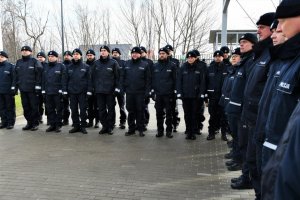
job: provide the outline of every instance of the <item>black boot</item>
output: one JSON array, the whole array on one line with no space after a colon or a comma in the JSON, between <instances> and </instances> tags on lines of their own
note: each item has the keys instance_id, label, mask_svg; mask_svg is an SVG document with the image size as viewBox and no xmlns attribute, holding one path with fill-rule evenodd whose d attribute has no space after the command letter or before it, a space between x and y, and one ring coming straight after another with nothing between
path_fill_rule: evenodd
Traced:
<instances>
[{"instance_id":1,"label":"black boot","mask_svg":"<svg viewBox=\"0 0 300 200\"><path fill-rule=\"evenodd\" d=\"M227 133L223 134L223 132L221 138L223 141L228 141L226 134Z\"/></svg>"},{"instance_id":2,"label":"black boot","mask_svg":"<svg viewBox=\"0 0 300 200\"><path fill-rule=\"evenodd\" d=\"M56 126L55 131L57 133L61 132L61 126Z\"/></svg>"},{"instance_id":3,"label":"black boot","mask_svg":"<svg viewBox=\"0 0 300 200\"><path fill-rule=\"evenodd\" d=\"M47 128L46 131L47 132L51 132L56 130L56 127L55 126L51 126Z\"/></svg>"},{"instance_id":4,"label":"black boot","mask_svg":"<svg viewBox=\"0 0 300 200\"><path fill-rule=\"evenodd\" d=\"M144 137L146 135L142 132L144 131L139 131L139 135L140 137Z\"/></svg>"},{"instance_id":5,"label":"black boot","mask_svg":"<svg viewBox=\"0 0 300 200\"><path fill-rule=\"evenodd\" d=\"M167 132L166 135L167 138L173 138L172 132Z\"/></svg>"},{"instance_id":6,"label":"black boot","mask_svg":"<svg viewBox=\"0 0 300 200\"><path fill-rule=\"evenodd\" d=\"M21 129L23 130L30 130L32 127L32 125L27 124L26 126Z\"/></svg>"},{"instance_id":7,"label":"black boot","mask_svg":"<svg viewBox=\"0 0 300 200\"><path fill-rule=\"evenodd\" d=\"M158 131L158 133L156 135L157 138L164 136L164 132L162 131Z\"/></svg>"},{"instance_id":8,"label":"black boot","mask_svg":"<svg viewBox=\"0 0 300 200\"><path fill-rule=\"evenodd\" d=\"M69 129L69 133L73 133L80 132L81 131L80 127L77 126L73 127L70 131Z\"/></svg>"},{"instance_id":9,"label":"black boot","mask_svg":"<svg viewBox=\"0 0 300 200\"><path fill-rule=\"evenodd\" d=\"M215 138L215 134L210 134L207 136L207 140L214 140Z\"/></svg>"},{"instance_id":10,"label":"black boot","mask_svg":"<svg viewBox=\"0 0 300 200\"><path fill-rule=\"evenodd\" d=\"M88 133L84 127L81 127L80 130L81 133L86 134Z\"/></svg>"},{"instance_id":11,"label":"black boot","mask_svg":"<svg viewBox=\"0 0 300 200\"><path fill-rule=\"evenodd\" d=\"M120 123L119 126L120 129L125 129L126 128L125 123Z\"/></svg>"},{"instance_id":12,"label":"black boot","mask_svg":"<svg viewBox=\"0 0 300 200\"><path fill-rule=\"evenodd\" d=\"M243 189L252 189L253 187L250 181L248 179L247 181L243 179L240 179L240 180L236 182L231 184L231 188L234 189L240 189L238 190Z\"/></svg>"},{"instance_id":13,"label":"black boot","mask_svg":"<svg viewBox=\"0 0 300 200\"><path fill-rule=\"evenodd\" d=\"M125 133L125 137L126 136L134 135L135 134L135 130L129 130Z\"/></svg>"}]
</instances>

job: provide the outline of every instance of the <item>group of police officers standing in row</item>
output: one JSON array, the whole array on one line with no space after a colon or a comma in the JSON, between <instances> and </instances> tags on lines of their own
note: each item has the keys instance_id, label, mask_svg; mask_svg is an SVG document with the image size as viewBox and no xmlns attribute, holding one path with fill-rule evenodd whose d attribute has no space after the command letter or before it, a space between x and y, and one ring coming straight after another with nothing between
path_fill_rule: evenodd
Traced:
<instances>
[{"instance_id":1,"label":"group of police officers standing in row","mask_svg":"<svg viewBox=\"0 0 300 200\"><path fill-rule=\"evenodd\" d=\"M222 140L227 141L226 133L230 133L233 139L229 144L231 151L224 157L232 159L226 162L229 170L242 170L242 176L231 179L231 188L236 189L247 189L254 188L256 199L300 199L299 187L300 165L299 157L300 137L299 101L300 93L300 2L296 0L283 0L274 13L267 13L261 16L257 22L259 40L255 34L245 33L239 40L240 48L234 49L229 59L229 48L223 47L214 53L214 61L207 67L204 61L199 60L200 54L197 50L189 51L186 55L187 61L180 66L179 61L171 57L173 48L169 45L159 49L159 58L156 64L146 58L147 50L143 47L134 47L131 51L131 59L127 61L120 60L120 51L117 47L111 51L108 46L101 46L100 51L100 58L96 61L93 49L86 52L87 62L83 62L81 49L65 52L63 64L58 62L58 53L54 51L48 52L48 63L44 52L37 53L38 60L31 57L31 49L27 46L21 47L22 59L18 60L15 67L7 61L8 56L4 51L0 52L0 94L1 128L13 129L15 121L14 95L20 90L24 114L28 124L22 130L37 130L41 115L41 102L45 102L48 125L47 132L53 131L60 132L61 125L67 125L70 113L68 107L70 102L72 124L71 133L80 132L87 134L86 127L98 126L99 120L102 126L99 134L112 134L116 121L115 107L117 98L120 109L120 128L125 129L126 116L125 107L128 112L128 131L124 134L127 136L135 134L136 129L142 138L149 122L148 105L151 97L155 102L157 129L156 137L166 136L171 139L179 121L176 100L181 99L184 112L186 139L195 140L197 135L201 134L204 118L204 101L208 106L208 110L210 115L207 140L213 140L220 129Z\"/></svg>"}]
</instances>

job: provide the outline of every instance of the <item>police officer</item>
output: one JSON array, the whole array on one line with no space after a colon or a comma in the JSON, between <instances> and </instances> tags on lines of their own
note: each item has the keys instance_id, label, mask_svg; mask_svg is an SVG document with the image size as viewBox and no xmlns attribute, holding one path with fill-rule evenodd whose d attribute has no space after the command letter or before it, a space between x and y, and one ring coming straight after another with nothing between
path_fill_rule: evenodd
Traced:
<instances>
[{"instance_id":1,"label":"police officer","mask_svg":"<svg viewBox=\"0 0 300 200\"><path fill-rule=\"evenodd\" d=\"M110 50L108 46L105 45L100 47L100 58L96 61L92 67L91 71L91 75L94 92L95 92L99 110L99 118L102 125L102 129L100 130L99 134L106 134L112 135L114 127L115 119L115 103L116 105L114 93L116 92L120 92L119 81L119 66L117 62L113 59L111 59L110 55Z\"/></svg>"},{"instance_id":2,"label":"police officer","mask_svg":"<svg viewBox=\"0 0 300 200\"><path fill-rule=\"evenodd\" d=\"M125 127L127 116L125 109L125 96L123 91L120 91L116 96L118 102L120 114L120 119L119 128L121 129L125 129ZM121 54L121 52L119 48L115 48L113 49L112 50L112 58L118 62L120 74L123 73L125 64L125 60L123 60L120 58Z\"/></svg>"},{"instance_id":3,"label":"police officer","mask_svg":"<svg viewBox=\"0 0 300 200\"><path fill-rule=\"evenodd\" d=\"M232 67L228 68L228 74L225 79L223 84L222 91L222 95L218 105L220 105L225 109L230 100L230 96L233 84L236 74L236 69L237 69L241 59L241 55L240 48L237 48L232 51L232 55L230 60L232 65ZM226 166L233 168L231 165L238 163L240 167L242 161L242 159L241 154L238 147L238 131L237 120L230 115L225 111L228 121L231 132L232 138L233 138L231 148L232 146L232 160L226 162ZM241 168L239 167L235 169L239 169Z\"/></svg>"},{"instance_id":4,"label":"police officer","mask_svg":"<svg viewBox=\"0 0 300 200\"><path fill-rule=\"evenodd\" d=\"M196 134L199 135L203 134L201 132L203 128L203 122L205 121L204 110L205 112L204 99L202 98L200 98L198 104L200 106L197 106L197 116L196 120L197 126L197 130ZM196 61L195 62L200 66L198 67L202 68L205 72L206 75L207 68L207 64L204 62L200 60L200 52L196 49L194 50L193 50L197 57ZM205 87L206 89L206 84Z\"/></svg>"},{"instance_id":5,"label":"police officer","mask_svg":"<svg viewBox=\"0 0 300 200\"><path fill-rule=\"evenodd\" d=\"M145 129L144 124L145 97L146 98L150 97L149 96L151 85L150 81L151 77L149 64L141 60L141 55L142 53L140 47L134 47L131 51L131 60L126 61L125 65L124 72L121 77L121 86L122 90L126 93L126 108L128 112L128 130L124 135L129 136L135 134L135 130L138 130L141 137L145 136L144 131Z\"/></svg>"},{"instance_id":6,"label":"police officer","mask_svg":"<svg viewBox=\"0 0 300 200\"><path fill-rule=\"evenodd\" d=\"M39 123L43 123L43 121L44 107L45 103L43 97L43 96L41 93L39 96L39 115L40 115L39 119ZM46 60L46 56L44 52L39 52L37 55L37 60L41 62L43 69L44 69L47 64ZM45 114L47 115L46 111Z\"/></svg>"},{"instance_id":7,"label":"police officer","mask_svg":"<svg viewBox=\"0 0 300 200\"><path fill-rule=\"evenodd\" d=\"M63 104L61 100L64 92L65 94L67 90L66 85L66 67L62 63L58 63L58 53L55 51L48 51L48 64L44 66L42 80L42 94L45 95L48 121L50 126L46 130L46 132L52 132L50 131L60 132L62 124L62 114Z\"/></svg>"},{"instance_id":8,"label":"police officer","mask_svg":"<svg viewBox=\"0 0 300 200\"><path fill-rule=\"evenodd\" d=\"M236 74L232 84L232 88L230 93L229 102L226 107L225 110L227 114L229 122L231 127L234 132L237 130L238 145L242 158L242 166L235 160L232 164L228 166L228 169L232 171L234 170L238 170L242 167L242 174L240 177L231 179L232 184L230 185L234 189L251 189L252 185L249 178L249 169L246 162L246 156L248 140L247 127L241 120L242 109L244 94L244 90L249 74L253 67L253 58L254 54L253 51L253 46L257 43L257 39L256 35L250 33L246 33L239 38L239 42L241 54L241 59L240 63L236 67ZM233 158L233 153L225 154L225 158Z\"/></svg>"},{"instance_id":9,"label":"police officer","mask_svg":"<svg viewBox=\"0 0 300 200\"><path fill-rule=\"evenodd\" d=\"M38 107L39 105L39 101L38 97L41 92L42 70L42 66L40 62L31 56L32 54L32 49L28 46L23 46L21 49L22 59L17 60L16 67L16 85L19 89L21 93L21 99L25 118L27 121L27 125L21 129L25 130L29 130L34 131L38 130L39 120L39 111Z\"/></svg>"},{"instance_id":10,"label":"police officer","mask_svg":"<svg viewBox=\"0 0 300 200\"><path fill-rule=\"evenodd\" d=\"M63 100L62 98L63 104L63 125L67 125L69 124L70 108L69 96L66 94L64 95L63 96ZM72 52L70 51L65 51L63 55L63 63L65 66L67 70L68 66L72 64Z\"/></svg>"},{"instance_id":11,"label":"police officer","mask_svg":"<svg viewBox=\"0 0 300 200\"><path fill-rule=\"evenodd\" d=\"M223 62L223 63L228 66L231 66L230 58L229 53L230 53L230 49L226 46L222 46L220 49L221 52L222 50L223 54L223 59L224 57Z\"/></svg>"},{"instance_id":12,"label":"police officer","mask_svg":"<svg viewBox=\"0 0 300 200\"><path fill-rule=\"evenodd\" d=\"M143 130L147 130L148 122L149 124L150 115L148 107L148 105L150 102L150 96L145 98L145 119L144 124L145 122L145 129ZM144 62L148 63L150 70L152 70L153 66L153 61L147 58L147 51L145 47L141 46L141 50L142 54L141 53L141 58Z\"/></svg>"},{"instance_id":13,"label":"police officer","mask_svg":"<svg viewBox=\"0 0 300 200\"><path fill-rule=\"evenodd\" d=\"M164 47L159 49L159 57L158 62L154 64L152 71L152 82L151 80L152 88L152 92L151 96L155 102L156 115L157 123L157 132L156 137L162 137L164 134L164 121L166 117L166 135L169 139L173 137L172 132L172 104L174 100L174 95L176 83L176 65L168 59L168 49Z\"/></svg>"},{"instance_id":14,"label":"police officer","mask_svg":"<svg viewBox=\"0 0 300 200\"><path fill-rule=\"evenodd\" d=\"M15 96L17 90L15 86L15 66L7 61L8 57L7 53L3 51L0 51L0 115L2 122L1 126L0 124L0 129L6 128L7 129L11 129L14 127L16 115L15 112L15 103L14 94Z\"/></svg>"},{"instance_id":15,"label":"police officer","mask_svg":"<svg viewBox=\"0 0 300 200\"><path fill-rule=\"evenodd\" d=\"M226 134L228 130L228 126L226 117L224 111L224 110L219 104L219 103L221 96L221 91L224 79L227 75L227 68L225 64L223 62L223 52L221 51L215 51L213 55L214 57L214 62L208 67L206 80L207 78L207 91L209 102L208 108L210 116L208 130L209 128L209 134L207 138L207 140L211 140L215 139L215 135L217 130L221 127L222 140L227 141L227 139Z\"/></svg>"},{"instance_id":16,"label":"police officer","mask_svg":"<svg viewBox=\"0 0 300 200\"><path fill-rule=\"evenodd\" d=\"M174 95L174 100L172 102L172 118L173 132L177 132L177 128L180 122L180 117L178 116L179 114L178 109L177 98L175 93ZM169 50L168 58L169 58L171 62L172 62L176 65L177 71L178 71L180 67L180 63L179 60L173 57L173 51L174 51L173 47L169 44L168 43L165 47Z\"/></svg>"},{"instance_id":17,"label":"police officer","mask_svg":"<svg viewBox=\"0 0 300 200\"><path fill-rule=\"evenodd\" d=\"M94 125L93 123L94 118L95 120L95 125L94 128L99 128L99 113L98 109L96 96L94 92L90 98L88 98L88 116L89 122L87 126L87 127L91 127ZM86 53L87 61L86 59L86 64L90 66L90 67L94 65L95 61L95 55L96 55L94 50L92 49L88 49Z\"/></svg>"},{"instance_id":18,"label":"police officer","mask_svg":"<svg viewBox=\"0 0 300 200\"><path fill-rule=\"evenodd\" d=\"M300 93L299 87L300 83L300 46L298 45L300 41L300 32L299 28L300 22L299 18L300 14L299 9L300 5L298 1L291 0L289 1L283 0L277 8L276 13L276 18L278 18L279 23L276 31L283 33L287 40L281 45L282 53L280 56L281 64L282 66L278 72L280 75L273 90L269 109L270 111L267 118L266 129L266 137L263 145L262 158L265 163L279 150L278 144L282 138L284 131L287 127L288 120L289 120L294 109L299 101ZM299 148L298 143L298 136L295 135L291 137L289 150L284 154L285 159L282 160L281 169L275 166L279 171L279 176L276 182L276 190L274 199L298 199L295 192L299 187L297 181L294 180L298 178L298 165L293 163L299 163L296 153ZM295 134L298 134L298 127L295 125ZM261 188L268 187L268 185L263 185ZM289 163L289 159L293 159L293 161ZM288 172L284 172L284 170L289 170ZM279 183L280 180L284 183ZM284 187L281 190L280 187ZM276 194L279 195L277 198Z\"/></svg>"},{"instance_id":19,"label":"police officer","mask_svg":"<svg viewBox=\"0 0 300 200\"><path fill-rule=\"evenodd\" d=\"M244 93L244 101L242 115L242 119L246 124L248 128L247 162L249 169L252 184L254 188L256 197L260 200L261 192L261 183L260 185L261 173L260 165L261 157L261 146L254 144L254 131L255 129L258 110L258 105L267 79L267 75L269 70L269 64L270 58L269 49L272 45L270 26L274 20L275 13L266 13L260 17L256 24L257 24L257 32L259 37L259 41L254 47L254 64L253 68L248 77ZM259 160L256 158L259 157Z\"/></svg>"},{"instance_id":20,"label":"police officer","mask_svg":"<svg viewBox=\"0 0 300 200\"><path fill-rule=\"evenodd\" d=\"M183 104L184 116L186 127L186 140L195 140L196 138L195 133L196 135L197 129L196 117L197 111L197 106L199 106L197 99L204 98L205 90L205 77L206 75L204 70L196 63L197 57L194 51L189 51L186 56L187 60L188 61L183 64L178 72L177 83L177 97L181 99Z\"/></svg>"},{"instance_id":21,"label":"police officer","mask_svg":"<svg viewBox=\"0 0 300 200\"><path fill-rule=\"evenodd\" d=\"M69 94L70 100L71 115L73 123L73 128L68 133L82 132L84 134L88 134L85 128L87 124L86 125L87 115L87 95L92 96L91 89L91 84L90 71L89 66L82 62L82 51L77 48L72 51L73 57L72 64L69 65L67 69L67 93ZM80 110L80 115L79 117L78 105Z\"/></svg>"}]
</instances>

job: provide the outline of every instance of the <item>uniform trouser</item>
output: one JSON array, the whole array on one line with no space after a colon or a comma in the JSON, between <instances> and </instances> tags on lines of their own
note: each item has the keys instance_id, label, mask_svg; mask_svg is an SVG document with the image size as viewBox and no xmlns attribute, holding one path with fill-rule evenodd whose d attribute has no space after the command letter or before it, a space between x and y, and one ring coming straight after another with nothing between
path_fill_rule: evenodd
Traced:
<instances>
[{"instance_id":1,"label":"uniform trouser","mask_svg":"<svg viewBox=\"0 0 300 200\"><path fill-rule=\"evenodd\" d=\"M70 106L69 95L67 98L63 98L63 121L67 121L69 120L70 112Z\"/></svg>"},{"instance_id":2,"label":"uniform trouser","mask_svg":"<svg viewBox=\"0 0 300 200\"><path fill-rule=\"evenodd\" d=\"M227 115L228 120L230 129L232 134L232 144L233 160L240 163L242 162L242 157L239 146L238 141L238 133L240 122L240 117L237 115L236 115L231 114Z\"/></svg>"},{"instance_id":3,"label":"uniform trouser","mask_svg":"<svg viewBox=\"0 0 300 200\"><path fill-rule=\"evenodd\" d=\"M44 102L45 104L43 97L43 95L41 94L38 95L39 103L39 120L43 120L42 119L44 112Z\"/></svg>"},{"instance_id":4,"label":"uniform trouser","mask_svg":"<svg viewBox=\"0 0 300 200\"><path fill-rule=\"evenodd\" d=\"M27 121L28 125L35 126L37 126L39 123L39 103L38 94L37 94L34 92L21 92L21 99L24 115L24 116Z\"/></svg>"},{"instance_id":5,"label":"uniform trouser","mask_svg":"<svg viewBox=\"0 0 300 200\"><path fill-rule=\"evenodd\" d=\"M116 115L115 110L115 104L116 104L115 100L115 96L112 94L107 94L97 93L97 102L99 111L99 115L100 123L102 124L102 128L105 129L111 129L111 131L114 127L114 124Z\"/></svg>"},{"instance_id":6,"label":"uniform trouser","mask_svg":"<svg viewBox=\"0 0 300 200\"><path fill-rule=\"evenodd\" d=\"M203 128L203 122L205 121L204 112L205 109L204 104L204 100L202 99L198 99L197 106L196 118L197 128L198 130L202 130Z\"/></svg>"},{"instance_id":7,"label":"uniform trouser","mask_svg":"<svg viewBox=\"0 0 300 200\"><path fill-rule=\"evenodd\" d=\"M120 112L120 124L124 124L126 121L127 117L125 109L125 97L124 93L121 94L120 92L116 97L117 99Z\"/></svg>"},{"instance_id":8,"label":"uniform trouser","mask_svg":"<svg viewBox=\"0 0 300 200\"><path fill-rule=\"evenodd\" d=\"M182 100L184 113L184 117L186 126L186 134L189 136L191 136L195 134L197 130L196 115L197 114L196 111L198 109L196 109L198 101L198 99L196 98L183 98Z\"/></svg>"},{"instance_id":9,"label":"uniform trouser","mask_svg":"<svg viewBox=\"0 0 300 200\"><path fill-rule=\"evenodd\" d=\"M149 122L150 116L150 115L149 111L148 106L150 102L150 97L146 97L145 100L145 102L144 106L145 104L144 116L144 120L145 126L147 126Z\"/></svg>"},{"instance_id":10,"label":"uniform trouser","mask_svg":"<svg viewBox=\"0 0 300 200\"><path fill-rule=\"evenodd\" d=\"M82 93L78 94L69 94L70 98L71 117L73 122L74 127L86 127L87 113L87 96L85 93ZM79 113L78 106L79 106L80 111L80 115ZM79 117L80 116L80 119Z\"/></svg>"},{"instance_id":11,"label":"uniform trouser","mask_svg":"<svg viewBox=\"0 0 300 200\"><path fill-rule=\"evenodd\" d=\"M248 141L248 135L249 129L247 125L239 120L238 123L238 142L239 150L242 156L242 176L244 180L249 181L250 177L249 176L249 168L246 157L247 153Z\"/></svg>"},{"instance_id":12,"label":"uniform trouser","mask_svg":"<svg viewBox=\"0 0 300 200\"><path fill-rule=\"evenodd\" d=\"M261 191L261 171L257 166L256 144L254 138L254 134L255 126L249 125L248 126L248 140L247 153L246 158L249 169L250 178L254 189L255 190L256 198L259 199L260 199Z\"/></svg>"},{"instance_id":13,"label":"uniform trouser","mask_svg":"<svg viewBox=\"0 0 300 200\"><path fill-rule=\"evenodd\" d=\"M177 100L176 95L173 95L173 100L171 105L172 107L172 122L173 128L175 128L179 125L180 119L178 116L179 115L178 108Z\"/></svg>"},{"instance_id":14,"label":"uniform trouser","mask_svg":"<svg viewBox=\"0 0 300 200\"><path fill-rule=\"evenodd\" d=\"M88 110L87 110L89 122L91 123L95 118L96 124L99 120L99 112L97 102L97 98L95 94L92 95L92 96L88 98Z\"/></svg>"},{"instance_id":15,"label":"uniform trouser","mask_svg":"<svg viewBox=\"0 0 300 200\"><path fill-rule=\"evenodd\" d=\"M144 115L145 103L144 94L126 94L126 108L128 112L128 121L129 131L133 131L136 129L140 132L142 132L144 129Z\"/></svg>"},{"instance_id":16,"label":"uniform trouser","mask_svg":"<svg viewBox=\"0 0 300 200\"><path fill-rule=\"evenodd\" d=\"M16 116L15 109L15 99L13 95L9 94L0 94L0 114L2 122L2 125L6 125L4 126L10 125L14 125L15 123Z\"/></svg>"},{"instance_id":17,"label":"uniform trouser","mask_svg":"<svg viewBox=\"0 0 300 200\"><path fill-rule=\"evenodd\" d=\"M50 126L62 126L62 116L63 104L61 94L55 94L51 95L46 95L46 104L48 123L49 121Z\"/></svg>"},{"instance_id":18,"label":"uniform trouser","mask_svg":"<svg viewBox=\"0 0 300 200\"><path fill-rule=\"evenodd\" d=\"M221 133L224 134L228 131L228 124L225 113L223 107L219 105L219 99L209 99L209 103L208 110L210 115L208 131L209 131L209 134L215 134L215 133L221 126Z\"/></svg>"},{"instance_id":19,"label":"uniform trouser","mask_svg":"<svg viewBox=\"0 0 300 200\"><path fill-rule=\"evenodd\" d=\"M157 128L158 132L164 132L164 120L166 119L165 123L166 125L166 132L172 132L172 105L173 97L172 97L169 95L156 95L155 107L156 111L157 124Z\"/></svg>"}]
</instances>

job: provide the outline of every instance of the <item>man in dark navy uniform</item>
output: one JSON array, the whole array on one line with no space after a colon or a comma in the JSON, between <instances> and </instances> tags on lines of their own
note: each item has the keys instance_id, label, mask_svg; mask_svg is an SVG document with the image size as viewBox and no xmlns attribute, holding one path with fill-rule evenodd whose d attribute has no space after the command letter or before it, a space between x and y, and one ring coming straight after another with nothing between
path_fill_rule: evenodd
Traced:
<instances>
[{"instance_id":1,"label":"man in dark navy uniform","mask_svg":"<svg viewBox=\"0 0 300 200\"><path fill-rule=\"evenodd\" d=\"M98 109L96 96L94 92L93 92L91 97L89 98L88 99L88 118L89 122L87 126L88 127L92 127L94 124L93 122L95 118L95 125L94 128L99 128L99 111ZM96 60L95 59L95 55L96 55L94 50L92 49L88 49L86 53L86 64L90 66L90 67L93 66Z\"/></svg>"},{"instance_id":2,"label":"man in dark navy uniform","mask_svg":"<svg viewBox=\"0 0 300 200\"><path fill-rule=\"evenodd\" d=\"M70 101L71 115L73 123L73 128L68 133L82 132L83 134L87 134L86 128L87 122L86 123L87 117L87 95L92 96L91 89L92 91L91 85L90 70L89 66L83 63L82 56L82 51L77 48L72 51L73 57L72 64L68 66L67 71L67 92L70 97ZM80 109L80 115L79 113ZM79 106L79 110L78 109Z\"/></svg>"},{"instance_id":3,"label":"man in dark navy uniform","mask_svg":"<svg viewBox=\"0 0 300 200\"><path fill-rule=\"evenodd\" d=\"M55 51L48 51L48 64L44 66L42 80L42 93L45 97L46 101L47 114L48 120L50 127L46 129L46 132L50 132L52 131L59 132L62 125L62 107L63 109L62 97L63 93L67 91L66 84L66 67L62 63L58 63L58 53Z\"/></svg>"},{"instance_id":4,"label":"man in dark navy uniform","mask_svg":"<svg viewBox=\"0 0 300 200\"><path fill-rule=\"evenodd\" d=\"M7 53L3 51L0 51L0 115L2 122L1 126L0 124L0 129L7 128L7 129L11 129L14 127L16 115L15 112L15 101L14 94L15 96L17 90L15 86L15 66L7 61L8 57Z\"/></svg>"},{"instance_id":5,"label":"man in dark navy uniform","mask_svg":"<svg viewBox=\"0 0 300 200\"><path fill-rule=\"evenodd\" d=\"M115 122L115 94L120 92L119 81L119 68L118 64L115 60L110 57L110 50L108 46L105 45L100 47L100 57L94 64L91 69L91 76L93 91L95 92L98 106L99 110L99 118L102 125L102 129L100 130L99 134L108 134L112 136Z\"/></svg>"},{"instance_id":6,"label":"man in dark navy uniform","mask_svg":"<svg viewBox=\"0 0 300 200\"><path fill-rule=\"evenodd\" d=\"M46 107L44 110L45 101L44 103L43 95L41 94L39 94L39 117L40 115L39 119L39 123L43 123L43 115L45 110L45 115L47 115L46 111ZM44 52L39 52L37 55L37 60L41 62L43 68L47 65L46 58L46 56Z\"/></svg>"},{"instance_id":7,"label":"man in dark navy uniform","mask_svg":"<svg viewBox=\"0 0 300 200\"><path fill-rule=\"evenodd\" d=\"M149 64L141 60L141 51L140 47L134 47L131 51L131 59L127 61L125 65L124 72L121 77L121 91L124 91L126 94L126 108L128 112L128 132L125 133L126 137L135 134L135 130L138 129L140 138L145 136L144 132L145 128L144 118L145 102L145 98L149 97L151 85L151 74Z\"/></svg>"},{"instance_id":8,"label":"man in dark navy uniform","mask_svg":"<svg viewBox=\"0 0 300 200\"><path fill-rule=\"evenodd\" d=\"M17 61L16 66L16 85L19 89L21 93L22 107L23 105L24 116L27 121L27 125L21 129L25 130L29 130L34 131L38 130L39 120L39 100L38 98L41 92L42 70L42 66L40 62L31 56L32 54L32 49L28 46L23 46L21 49L22 58Z\"/></svg>"},{"instance_id":9,"label":"man in dark navy uniform","mask_svg":"<svg viewBox=\"0 0 300 200\"><path fill-rule=\"evenodd\" d=\"M187 60L188 61L183 64L178 72L177 79L177 97L182 100L182 104L184 111L184 116L186 127L186 131L185 131L187 140L195 140L196 136L195 135L197 131L197 114L198 106L202 106L199 103L199 99L204 98L205 90L205 70L196 63L197 57L196 53L193 51L189 51L186 56Z\"/></svg>"},{"instance_id":10,"label":"man in dark navy uniform","mask_svg":"<svg viewBox=\"0 0 300 200\"><path fill-rule=\"evenodd\" d=\"M120 91L120 92L116 94L116 96L119 108L120 114L120 119L119 128L121 129L125 129L125 127L127 116L125 109L125 95L123 91ZM125 60L123 60L120 58L121 54L121 52L119 48L115 48L113 49L112 50L112 58L117 61L119 66L120 76L121 76L122 72L123 74L125 64Z\"/></svg>"},{"instance_id":11,"label":"man in dark navy uniform","mask_svg":"<svg viewBox=\"0 0 300 200\"><path fill-rule=\"evenodd\" d=\"M70 106L69 97L66 93L64 96L63 94L63 100L62 98L63 104L63 125L67 125L69 124L70 110ZM68 66L72 64L72 52L70 51L65 51L63 57L64 55L63 59L63 63L65 66L67 70Z\"/></svg>"},{"instance_id":12,"label":"man in dark navy uniform","mask_svg":"<svg viewBox=\"0 0 300 200\"><path fill-rule=\"evenodd\" d=\"M173 137L172 132L172 106L176 83L176 65L168 59L168 49L164 47L159 49L159 57L158 62L154 64L152 71L152 79L151 83L152 87L151 96L154 101L155 99L155 104L157 124L157 132L156 137L163 137L165 129L164 128L164 120L166 119L165 124L166 122L166 135L169 139Z\"/></svg>"},{"instance_id":13,"label":"man in dark navy uniform","mask_svg":"<svg viewBox=\"0 0 300 200\"><path fill-rule=\"evenodd\" d=\"M177 132L177 128L180 122L179 114L178 109L177 98L175 93L174 95L174 100L172 102L172 118L173 132ZM177 59L173 57L173 54L174 50L172 45L168 44L164 47L167 48L169 51L168 58L169 58L171 62L173 62L176 66L177 71L179 70L180 66L180 61Z\"/></svg>"}]
</instances>

